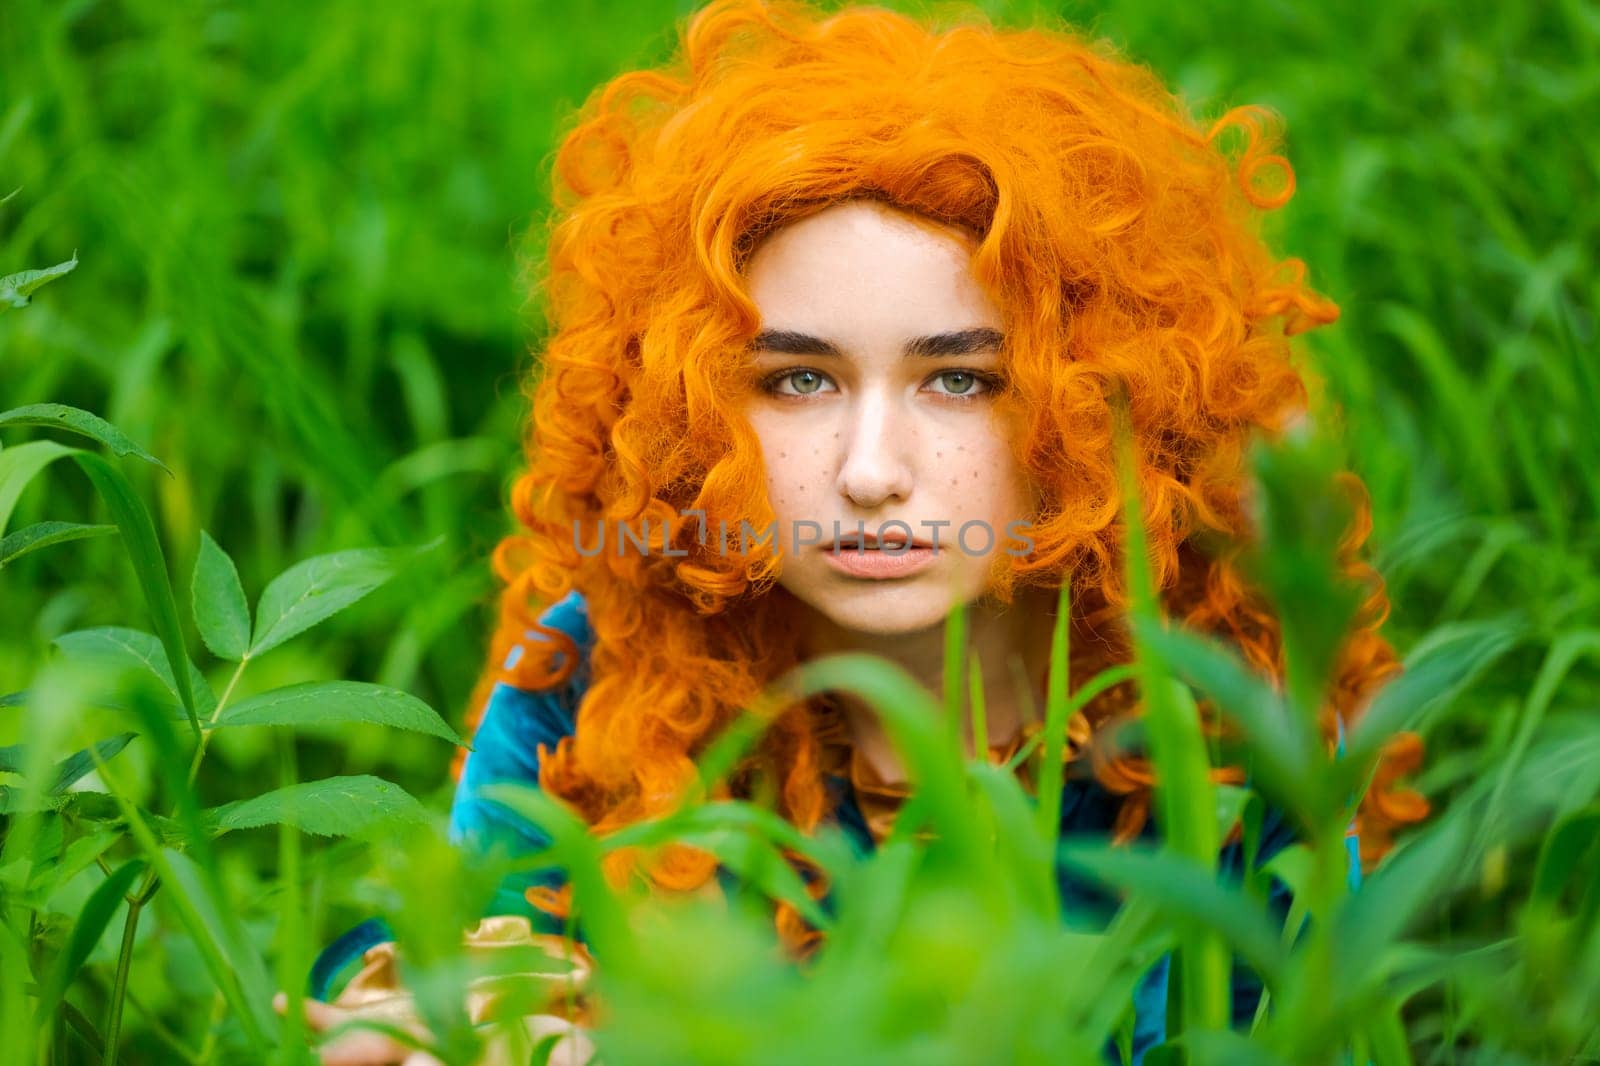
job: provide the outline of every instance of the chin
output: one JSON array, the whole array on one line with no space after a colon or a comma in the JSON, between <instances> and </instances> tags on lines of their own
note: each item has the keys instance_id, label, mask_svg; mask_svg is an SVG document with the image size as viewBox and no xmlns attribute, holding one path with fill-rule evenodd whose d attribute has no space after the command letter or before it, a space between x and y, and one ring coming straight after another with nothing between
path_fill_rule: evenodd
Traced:
<instances>
[{"instance_id":1,"label":"chin","mask_svg":"<svg viewBox=\"0 0 1600 1066\"><path fill-rule=\"evenodd\" d=\"M842 580L831 575L814 582L796 582L787 591L839 629L872 637L902 637L942 629L954 604L970 599L943 587L929 575L896 581Z\"/></svg>"}]
</instances>

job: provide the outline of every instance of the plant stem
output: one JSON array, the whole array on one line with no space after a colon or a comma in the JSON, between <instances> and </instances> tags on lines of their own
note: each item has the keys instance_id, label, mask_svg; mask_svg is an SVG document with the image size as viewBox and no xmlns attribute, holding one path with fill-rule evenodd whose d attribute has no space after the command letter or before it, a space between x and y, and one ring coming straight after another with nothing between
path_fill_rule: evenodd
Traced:
<instances>
[{"instance_id":1,"label":"plant stem","mask_svg":"<svg viewBox=\"0 0 1600 1066\"><path fill-rule=\"evenodd\" d=\"M219 989L215 994L209 1023L203 1042L194 1059L196 1066L206 1066L214 1053L222 1015L226 1005L226 998Z\"/></svg>"},{"instance_id":2,"label":"plant stem","mask_svg":"<svg viewBox=\"0 0 1600 1066\"><path fill-rule=\"evenodd\" d=\"M103 1066L115 1066L119 1049L118 1041L132 953L139 919L143 908L153 897L161 885L155 861L159 856L152 852L152 863L146 870L138 890L128 898L128 911L114 980L111 991L104 1034L106 1050ZM214 725L225 707L246 666L248 659L239 662L207 724ZM192 788L209 741L209 733L203 731L197 744L187 777L187 785ZM111 782L106 764L91 747L90 753L103 780L115 795L121 795ZM173 816L177 814L178 804L174 799Z\"/></svg>"},{"instance_id":3,"label":"plant stem","mask_svg":"<svg viewBox=\"0 0 1600 1066\"><path fill-rule=\"evenodd\" d=\"M207 724L214 726L228 702L249 660L248 656L239 662L215 708ZM196 746L187 777L188 784L192 787L197 777L199 768L208 745L211 733L204 729Z\"/></svg>"},{"instance_id":4,"label":"plant stem","mask_svg":"<svg viewBox=\"0 0 1600 1066\"><path fill-rule=\"evenodd\" d=\"M115 1066L119 1050L118 1040L137 926L143 907L153 893L157 877L154 865L146 868L143 882L139 889L129 901L117 966L111 992L104 1032L106 1048L103 1066Z\"/></svg>"}]
</instances>

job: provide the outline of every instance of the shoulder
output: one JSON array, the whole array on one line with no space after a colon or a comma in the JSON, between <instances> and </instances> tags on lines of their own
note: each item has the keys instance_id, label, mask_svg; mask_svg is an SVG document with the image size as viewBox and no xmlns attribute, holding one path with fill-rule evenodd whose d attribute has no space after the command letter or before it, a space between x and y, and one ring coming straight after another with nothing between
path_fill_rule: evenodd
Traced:
<instances>
[{"instance_id":1,"label":"shoulder","mask_svg":"<svg viewBox=\"0 0 1600 1066\"><path fill-rule=\"evenodd\" d=\"M585 659L592 643L593 635L588 620L587 603L581 594L575 589L548 607L540 614L539 623L543 626L560 631L573 639ZM513 668L525 653L528 643L532 641L548 641L550 637L536 629L529 629L523 634L523 639L511 648L503 665L507 669ZM579 670L587 664L580 662Z\"/></svg>"},{"instance_id":2,"label":"shoulder","mask_svg":"<svg viewBox=\"0 0 1600 1066\"><path fill-rule=\"evenodd\" d=\"M502 679L494 685L485 703L463 771L463 779L507 776L536 777L539 744L551 747L575 731L576 711L589 682L589 658L594 637L588 623L586 604L579 593L575 591L545 609L538 619L542 625L570 636L577 648L579 660L566 680L548 689L522 688ZM503 666L513 668L534 642L550 642L553 637L530 627L509 652ZM560 665L564 650L558 653L556 664Z\"/></svg>"}]
</instances>

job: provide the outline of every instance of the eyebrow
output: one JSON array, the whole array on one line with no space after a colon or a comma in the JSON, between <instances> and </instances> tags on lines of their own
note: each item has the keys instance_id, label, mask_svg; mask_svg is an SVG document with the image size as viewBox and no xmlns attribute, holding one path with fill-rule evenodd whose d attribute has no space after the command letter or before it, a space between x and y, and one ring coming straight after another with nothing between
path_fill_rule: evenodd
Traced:
<instances>
[{"instance_id":1,"label":"eyebrow","mask_svg":"<svg viewBox=\"0 0 1600 1066\"><path fill-rule=\"evenodd\" d=\"M993 328L978 327L913 338L904 347L903 356L935 358L965 355L1001 348L1004 342L1004 334ZM767 329L757 334L750 343L749 351L783 354L843 357L842 349L829 340L793 330Z\"/></svg>"}]
</instances>

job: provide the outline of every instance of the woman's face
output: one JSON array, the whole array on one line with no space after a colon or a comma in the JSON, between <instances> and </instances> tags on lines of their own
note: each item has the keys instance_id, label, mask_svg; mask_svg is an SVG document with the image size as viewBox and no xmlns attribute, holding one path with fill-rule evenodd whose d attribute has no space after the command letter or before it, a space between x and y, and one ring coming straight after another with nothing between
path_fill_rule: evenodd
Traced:
<instances>
[{"instance_id":1,"label":"woman's face","mask_svg":"<svg viewBox=\"0 0 1600 1066\"><path fill-rule=\"evenodd\" d=\"M761 443L782 561L778 584L841 630L880 635L908 634L939 625L955 604L975 600L1013 552L1025 551L1030 492L993 407L1002 379L1002 317L969 272L972 238L869 200L837 204L771 234L755 251L746 270L749 293L760 311L762 332L751 346L757 384L746 414ZM881 538L887 549L855 551L856 539ZM904 551L894 543L898 537L917 546Z\"/></svg>"}]
</instances>

